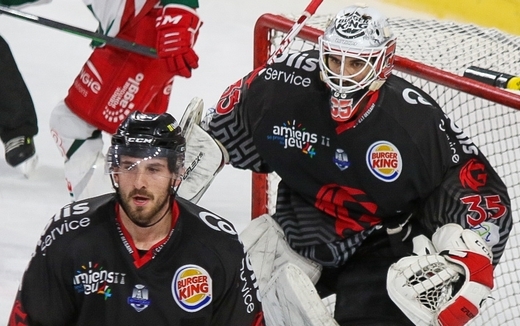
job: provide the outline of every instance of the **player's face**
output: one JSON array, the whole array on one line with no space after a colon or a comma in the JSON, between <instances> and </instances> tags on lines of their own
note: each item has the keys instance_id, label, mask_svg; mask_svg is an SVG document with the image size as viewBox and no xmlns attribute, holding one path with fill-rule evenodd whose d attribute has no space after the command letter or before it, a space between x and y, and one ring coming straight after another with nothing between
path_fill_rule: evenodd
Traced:
<instances>
[{"instance_id":1,"label":"player's face","mask_svg":"<svg viewBox=\"0 0 520 326\"><path fill-rule=\"evenodd\" d=\"M131 221L142 227L151 225L156 221L160 219L169 208L169 197L171 187L175 179L175 175L168 170L167 158L151 158L145 159L126 156L122 156L120 166L114 170L114 180L119 184L119 191L121 198L121 204L125 211L120 213L126 213Z\"/></svg>"},{"instance_id":2,"label":"player's face","mask_svg":"<svg viewBox=\"0 0 520 326\"><path fill-rule=\"evenodd\" d=\"M371 70L371 66L365 61L357 58L345 57L343 60L344 61L343 70L341 64L342 64L342 56L330 54L327 61L329 69L333 71L336 74L344 76L357 82L359 82L363 80Z\"/></svg>"}]
</instances>

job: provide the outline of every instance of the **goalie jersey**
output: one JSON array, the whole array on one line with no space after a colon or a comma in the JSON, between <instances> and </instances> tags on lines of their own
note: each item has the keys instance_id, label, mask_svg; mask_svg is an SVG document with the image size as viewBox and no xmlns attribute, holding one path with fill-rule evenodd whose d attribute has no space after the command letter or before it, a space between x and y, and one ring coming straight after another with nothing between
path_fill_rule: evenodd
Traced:
<instances>
[{"instance_id":1,"label":"goalie jersey","mask_svg":"<svg viewBox=\"0 0 520 326\"><path fill-rule=\"evenodd\" d=\"M281 178L278 188L276 212L273 217L283 229L289 243L298 253L323 265L332 267L344 264L360 245L376 228L398 222L411 215L429 238L438 227L448 223L455 223L478 232L493 250L494 264L498 263L512 226L510 201L506 187L481 151L461 129L449 118L429 95L400 77L391 75L381 88L373 94L359 116L353 121L338 123L331 118L330 89L321 81L317 49L304 52L280 55L272 64L252 72L228 88L219 100L209 123L209 132L227 148L233 166L258 172L276 172Z\"/></svg>"},{"instance_id":2,"label":"goalie jersey","mask_svg":"<svg viewBox=\"0 0 520 326\"><path fill-rule=\"evenodd\" d=\"M263 325L261 306L258 298L256 280L247 257L232 225L227 221L216 215L180 198L174 201L172 218L176 221L170 235L163 241L145 253L138 253L130 237L117 216L115 194L109 194L68 205L52 218L42 235L32 259L24 275L11 315L9 325L184 325Z\"/></svg>"}]
</instances>

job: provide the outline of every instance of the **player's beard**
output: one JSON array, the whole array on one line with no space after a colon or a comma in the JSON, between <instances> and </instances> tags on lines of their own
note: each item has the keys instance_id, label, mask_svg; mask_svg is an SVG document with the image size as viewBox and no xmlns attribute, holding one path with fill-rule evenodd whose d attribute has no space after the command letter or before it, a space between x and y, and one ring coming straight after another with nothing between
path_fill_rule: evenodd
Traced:
<instances>
[{"instance_id":1,"label":"player's beard","mask_svg":"<svg viewBox=\"0 0 520 326\"><path fill-rule=\"evenodd\" d=\"M121 204L128 218L135 224L141 227L146 227L154 225L160 219L165 215L159 213L165 206L169 205L169 188L157 197L143 189L135 189L133 190L125 196L121 198ZM150 202L144 206L138 206L132 205L132 197L136 195L146 196Z\"/></svg>"}]
</instances>

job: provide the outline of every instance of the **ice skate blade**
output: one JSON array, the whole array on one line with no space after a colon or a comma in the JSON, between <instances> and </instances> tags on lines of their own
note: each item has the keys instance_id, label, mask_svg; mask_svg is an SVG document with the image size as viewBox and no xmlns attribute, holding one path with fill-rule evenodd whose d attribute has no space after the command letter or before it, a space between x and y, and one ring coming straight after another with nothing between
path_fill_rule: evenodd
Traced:
<instances>
[{"instance_id":1,"label":"ice skate blade","mask_svg":"<svg viewBox=\"0 0 520 326\"><path fill-rule=\"evenodd\" d=\"M33 174L37 166L38 162L38 155L34 154L26 160L15 166L15 169L21 172L26 178L30 178Z\"/></svg>"}]
</instances>

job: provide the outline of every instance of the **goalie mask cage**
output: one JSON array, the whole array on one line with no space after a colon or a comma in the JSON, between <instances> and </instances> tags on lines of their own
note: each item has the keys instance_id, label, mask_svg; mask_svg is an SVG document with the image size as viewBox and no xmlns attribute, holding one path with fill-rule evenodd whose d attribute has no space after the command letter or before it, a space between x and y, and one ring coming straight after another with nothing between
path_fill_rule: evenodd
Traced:
<instances>
[{"instance_id":1,"label":"goalie mask cage","mask_svg":"<svg viewBox=\"0 0 520 326\"><path fill-rule=\"evenodd\" d=\"M497 30L433 20L389 18L390 25L397 36L397 48L394 73L410 81L431 95L451 118L480 148L506 184L511 198L514 224L519 224L518 206L520 201L520 92L515 93L489 86L460 76L471 65L511 74L520 74L520 37L505 34ZM507 246L499 264L495 270L495 287L485 304L480 315L472 321L470 325L520 325L520 228L514 225ZM262 65L277 48L282 38L294 23L294 17L266 14L259 18L255 26L254 39L254 68ZM252 218L265 213L273 213L275 208L276 188L279 178L274 174L253 174L252 187ZM292 52L315 48L318 37L333 16L314 16L286 51Z\"/></svg>"}]
</instances>

